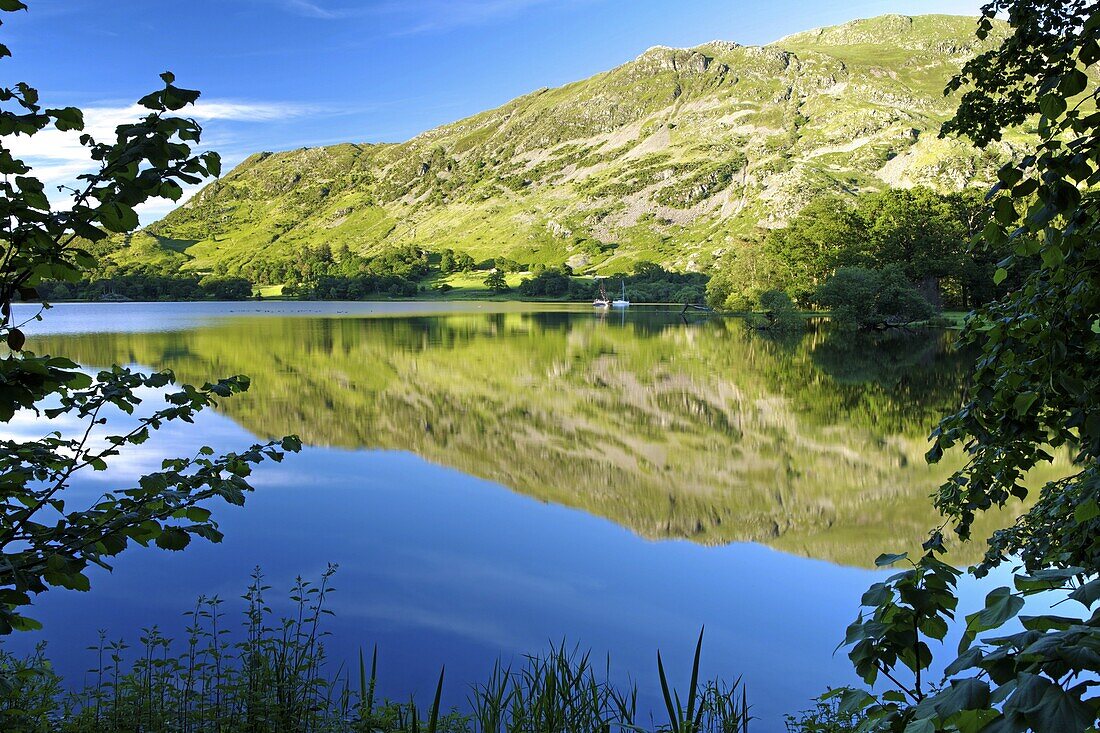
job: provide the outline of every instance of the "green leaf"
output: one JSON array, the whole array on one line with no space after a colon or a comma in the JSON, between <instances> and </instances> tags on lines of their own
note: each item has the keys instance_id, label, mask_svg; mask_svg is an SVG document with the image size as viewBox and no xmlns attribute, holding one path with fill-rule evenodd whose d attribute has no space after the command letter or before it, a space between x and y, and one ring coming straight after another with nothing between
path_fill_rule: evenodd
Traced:
<instances>
[{"instance_id":1,"label":"green leaf","mask_svg":"<svg viewBox=\"0 0 1100 733\"><path fill-rule=\"evenodd\" d=\"M963 710L976 710L989 708L990 702L990 688L987 682L974 678L966 678L959 680L952 680L949 687L935 695L932 701L933 706L941 718L946 719Z\"/></svg>"},{"instance_id":2,"label":"green leaf","mask_svg":"<svg viewBox=\"0 0 1100 733\"><path fill-rule=\"evenodd\" d=\"M1086 65L1091 65L1100 60L1100 47L1095 40L1090 38L1084 41L1078 53L1078 57L1081 62Z\"/></svg>"},{"instance_id":3,"label":"green leaf","mask_svg":"<svg viewBox=\"0 0 1100 733\"><path fill-rule=\"evenodd\" d=\"M78 573L69 573L59 574L51 580L52 583L65 588L85 592L90 591L90 581L84 574Z\"/></svg>"},{"instance_id":4,"label":"green leaf","mask_svg":"<svg viewBox=\"0 0 1100 733\"><path fill-rule=\"evenodd\" d=\"M1100 505L1095 498L1091 498L1075 507L1074 518L1077 523L1081 524L1100 516Z\"/></svg>"},{"instance_id":5,"label":"green leaf","mask_svg":"<svg viewBox=\"0 0 1100 733\"><path fill-rule=\"evenodd\" d=\"M25 343L26 338L22 331L16 328L14 328L8 331L6 339L8 347L13 351L21 351Z\"/></svg>"},{"instance_id":6,"label":"green leaf","mask_svg":"<svg viewBox=\"0 0 1100 733\"><path fill-rule=\"evenodd\" d=\"M1069 597L1090 609L1100 596L1100 578L1096 578L1086 583L1072 592Z\"/></svg>"},{"instance_id":7,"label":"green leaf","mask_svg":"<svg viewBox=\"0 0 1100 733\"><path fill-rule=\"evenodd\" d=\"M222 167L220 155L215 152L206 152L208 153L203 153L201 157L205 164L209 173L216 177L221 175Z\"/></svg>"},{"instance_id":8,"label":"green leaf","mask_svg":"<svg viewBox=\"0 0 1100 733\"><path fill-rule=\"evenodd\" d=\"M1022 609L1024 602L1023 598L1013 594L1009 587L1000 587L989 593L986 598L986 607L981 611L967 616L967 625L959 645L959 653L966 651L979 633L998 628L1014 616Z\"/></svg>"},{"instance_id":9,"label":"green leaf","mask_svg":"<svg viewBox=\"0 0 1100 733\"><path fill-rule=\"evenodd\" d=\"M1006 279L1008 275L1008 271L1003 267L998 267L993 276L993 282L999 285Z\"/></svg>"},{"instance_id":10,"label":"green leaf","mask_svg":"<svg viewBox=\"0 0 1100 733\"><path fill-rule=\"evenodd\" d=\"M157 546L163 549L177 551L184 549L190 543L190 535L186 532L178 528L172 527L164 527L155 540Z\"/></svg>"},{"instance_id":11,"label":"green leaf","mask_svg":"<svg viewBox=\"0 0 1100 733\"><path fill-rule=\"evenodd\" d=\"M1061 95L1054 93L1048 93L1041 98L1039 104L1041 112L1048 118L1055 119L1061 116L1065 111L1067 107L1066 101Z\"/></svg>"},{"instance_id":12,"label":"green leaf","mask_svg":"<svg viewBox=\"0 0 1100 733\"><path fill-rule=\"evenodd\" d=\"M67 107L59 109L47 109L45 113L55 119L55 126L59 131L84 130L84 123L83 114L80 109L73 107Z\"/></svg>"},{"instance_id":13,"label":"green leaf","mask_svg":"<svg viewBox=\"0 0 1100 733\"><path fill-rule=\"evenodd\" d=\"M1029 592L1048 590L1064 586L1070 580L1084 573L1084 568L1075 566L1064 568L1048 568L1030 574L1014 576L1014 584L1017 590Z\"/></svg>"},{"instance_id":14,"label":"green leaf","mask_svg":"<svg viewBox=\"0 0 1100 733\"><path fill-rule=\"evenodd\" d=\"M1041 252L1041 258L1043 263L1047 268L1054 269L1061 265L1064 261L1065 256L1059 247L1053 245L1042 248Z\"/></svg>"},{"instance_id":15,"label":"green leaf","mask_svg":"<svg viewBox=\"0 0 1100 733\"><path fill-rule=\"evenodd\" d=\"M176 111L197 100L200 95L200 91L184 89L169 85L164 91L162 97L164 106L169 110Z\"/></svg>"},{"instance_id":16,"label":"green leaf","mask_svg":"<svg viewBox=\"0 0 1100 733\"><path fill-rule=\"evenodd\" d=\"M1014 409L1017 415L1022 417L1027 414L1029 410L1038 398L1037 394L1033 392L1025 392L1018 395L1014 402Z\"/></svg>"},{"instance_id":17,"label":"green leaf","mask_svg":"<svg viewBox=\"0 0 1100 733\"><path fill-rule=\"evenodd\" d=\"M1019 217L1018 213L1015 208L1012 198L1003 196L997 199L994 205L994 210L997 220L1003 224L1010 225L1016 222Z\"/></svg>"},{"instance_id":18,"label":"green leaf","mask_svg":"<svg viewBox=\"0 0 1100 733\"><path fill-rule=\"evenodd\" d=\"M984 655L983 651L978 647L973 647L964 652L945 669L945 675L955 675L961 672L974 667L981 661Z\"/></svg>"},{"instance_id":19,"label":"green leaf","mask_svg":"<svg viewBox=\"0 0 1100 733\"><path fill-rule=\"evenodd\" d=\"M1088 82L1088 77L1084 72L1078 69L1070 69L1063 77L1059 85L1059 91L1067 97L1073 97L1081 93L1086 89Z\"/></svg>"},{"instance_id":20,"label":"green leaf","mask_svg":"<svg viewBox=\"0 0 1100 733\"><path fill-rule=\"evenodd\" d=\"M164 181L160 183L159 195L162 197L167 198L173 201L177 201L181 198L183 193L182 188L173 182L169 181Z\"/></svg>"},{"instance_id":21,"label":"green leaf","mask_svg":"<svg viewBox=\"0 0 1100 733\"><path fill-rule=\"evenodd\" d=\"M138 227L138 217L135 211L127 205L119 202L111 202L100 207L97 212L103 225L111 231L118 233L127 233Z\"/></svg>"},{"instance_id":22,"label":"green leaf","mask_svg":"<svg viewBox=\"0 0 1100 733\"><path fill-rule=\"evenodd\" d=\"M903 559L907 559L908 553L893 554L885 553L877 557L874 564L879 567L890 566Z\"/></svg>"},{"instance_id":23,"label":"green leaf","mask_svg":"<svg viewBox=\"0 0 1100 733\"><path fill-rule=\"evenodd\" d=\"M1076 618L1047 615L1039 616L1020 616L1020 622L1023 627L1028 630L1044 632L1055 630L1064 631L1075 625L1078 625L1082 623L1081 619Z\"/></svg>"},{"instance_id":24,"label":"green leaf","mask_svg":"<svg viewBox=\"0 0 1100 733\"><path fill-rule=\"evenodd\" d=\"M893 593L889 586L885 583L875 583L861 596L861 605L868 607L876 607L884 604L893 597Z\"/></svg>"},{"instance_id":25,"label":"green leaf","mask_svg":"<svg viewBox=\"0 0 1100 733\"><path fill-rule=\"evenodd\" d=\"M12 615L9 619L13 629L19 631L36 631L43 629L41 622L25 616L19 615ZM0 0L0 4L4 1Z\"/></svg>"},{"instance_id":26,"label":"green leaf","mask_svg":"<svg viewBox=\"0 0 1100 733\"><path fill-rule=\"evenodd\" d=\"M933 719L919 719L911 721L904 729L904 733L936 733L936 726Z\"/></svg>"},{"instance_id":27,"label":"green leaf","mask_svg":"<svg viewBox=\"0 0 1100 733\"><path fill-rule=\"evenodd\" d=\"M992 721L998 718L1001 714L995 709L983 709L979 710L965 710L956 715L952 721L952 725L956 727L959 733L981 733L985 731L993 732L986 726Z\"/></svg>"},{"instance_id":28,"label":"green leaf","mask_svg":"<svg viewBox=\"0 0 1100 733\"><path fill-rule=\"evenodd\" d=\"M848 689L843 689L838 707L840 713L846 715L858 713L865 709L876 702L875 697L861 689Z\"/></svg>"},{"instance_id":29,"label":"green leaf","mask_svg":"<svg viewBox=\"0 0 1100 733\"><path fill-rule=\"evenodd\" d=\"M1070 694L1056 684L1048 684L1037 705L1022 711L1032 725L1036 733L1067 733L1071 731L1085 731L1091 728L1096 720L1096 715L1091 706L1075 695Z\"/></svg>"}]
</instances>

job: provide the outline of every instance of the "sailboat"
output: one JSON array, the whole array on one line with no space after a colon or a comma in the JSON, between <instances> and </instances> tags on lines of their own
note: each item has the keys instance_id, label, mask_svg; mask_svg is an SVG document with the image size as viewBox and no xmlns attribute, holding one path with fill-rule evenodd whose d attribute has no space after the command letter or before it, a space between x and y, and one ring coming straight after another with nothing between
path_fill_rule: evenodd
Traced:
<instances>
[{"instance_id":1,"label":"sailboat","mask_svg":"<svg viewBox=\"0 0 1100 733\"><path fill-rule=\"evenodd\" d=\"M627 308L630 304L626 297L625 282L626 281L622 281L622 291L621 298L615 300L611 302L611 306L617 308Z\"/></svg>"},{"instance_id":2,"label":"sailboat","mask_svg":"<svg viewBox=\"0 0 1100 733\"><path fill-rule=\"evenodd\" d=\"M599 284L599 293L597 298L593 302L593 307L604 308L608 308L611 304L611 302L602 281Z\"/></svg>"}]
</instances>

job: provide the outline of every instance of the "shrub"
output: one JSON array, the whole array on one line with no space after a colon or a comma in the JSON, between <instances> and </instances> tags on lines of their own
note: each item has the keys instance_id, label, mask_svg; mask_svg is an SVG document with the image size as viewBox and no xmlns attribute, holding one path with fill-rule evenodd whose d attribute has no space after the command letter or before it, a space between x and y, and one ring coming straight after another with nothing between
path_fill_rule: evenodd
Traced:
<instances>
[{"instance_id":1,"label":"shrub","mask_svg":"<svg viewBox=\"0 0 1100 733\"><path fill-rule=\"evenodd\" d=\"M853 267L840 268L816 290L815 299L820 306L831 311L834 322L844 327L866 330L903 326L930 319L935 313L935 309L906 278L899 267L891 266L881 270Z\"/></svg>"},{"instance_id":2,"label":"shrub","mask_svg":"<svg viewBox=\"0 0 1100 733\"><path fill-rule=\"evenodd\" d=\"M244 300L250 298L252 294L252 285L250 281L244 278L209 275L200 280L198 284L203 291L217 300Z\"/></svg>"},{"instance_id":3,"label":"shrub","mask_svg":"<svg viewBox=\"0 0 1100 733\"><path fill-rule=\"evenodd\" d=\"M705 290L698 286L683 286L672 295L672 301L676 303L691 304L699 304L703 302L705 295Z\"/></svg>"},{"instance_id":4,"label":"shrub","mask_svg":"<svg viewBox=\"0 0 1100 733\"><path fill-rule=\"evenodd\" d=\"M570 293L571 279L565 271L560 269L547 269L532 277L522 281L518 287L519 294L526 296L539 296L558 297L565 296Z\"/></svg>"},{"instance_id":5,"label":"shrub","mask_svg":"<svg viewBox=\"0 0 1100 733\"><path fill-rule=\"evenodd\" d=\"M758 302L759 308L751 322L756 329L780 332L794 332L804 329L804 320L796 309L793 302L786 292L779 290L769 290L760 295Z\"/></svg>"},{"instance_id":6,"label":"shrub","mask_svg":"<svg viewBox=\"0 0 1100 733\"><path fill-rule=\"evenodd\" d=\"M796 715L786 715L785 720L787 733L855 733L863 718L857 714L846 712L841 712L839 702L834 697L827 700L818 700L814 709L802 711Z\"/></svg>"}]
</instances>

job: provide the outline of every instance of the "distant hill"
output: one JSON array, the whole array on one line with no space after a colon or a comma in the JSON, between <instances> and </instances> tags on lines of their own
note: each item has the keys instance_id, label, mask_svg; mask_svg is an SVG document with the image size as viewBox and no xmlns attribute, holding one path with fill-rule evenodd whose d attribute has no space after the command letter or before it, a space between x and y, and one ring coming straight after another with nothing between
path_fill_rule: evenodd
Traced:
<instances>
[{"instance_id":1,"label":"distant hill","mask_svg":"<svg viewBox=\"0 0 1100 733\"><path fill-rule=\"evenodd\" d=\"M567 262L580 272L628 271L635 262L648 259L677 269L706 269L717 255L762 228L780 226L812 198L828 192L848 194L923 183L944 191L988 183L999 165L1025 140L1016 136L981 152L959 141L937 139L940 124L952 115L956 101L943 95L944 85L966 60L998 40L976 41L973 18L936 15L912 17L890 15L792 35L762 48L717 41L688 49L657 47L610 71L555 89L541 89L481 114L429 131L401 144L348 144L253 155L112 256L118 260L155 258L201 272L223 262L232 274L251 262L289 259L304 245L328 244L367 253L410 242L430 250L455 249L482 259L499 255L527 264Z\"/></svg>"}]
</instances>

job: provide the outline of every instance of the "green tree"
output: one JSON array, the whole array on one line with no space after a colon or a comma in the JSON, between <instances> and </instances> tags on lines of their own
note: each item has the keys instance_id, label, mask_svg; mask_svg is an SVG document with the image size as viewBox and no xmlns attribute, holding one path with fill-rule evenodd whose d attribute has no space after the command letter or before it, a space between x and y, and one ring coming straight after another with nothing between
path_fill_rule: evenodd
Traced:
<instances>
[{"instance_id":1,"label":"green tree","mask_svg":"<svg viewBox=\"0 0 1100 733\"><path fill-rule=\"evenodd\" d=\"M538 296L561 297L568 295L571 287L571 280L568 274L561 268L548 269L522 281L518 288L520 294L526 296Z\"/></svg>"},{"instance_id":2,"label":"green tree","mask_svg":"<svg viewBox=\"0 0 1100 733\"><path fill-rule=\"evenodd\" d=\"M1011 526L989 537L985 560L971 571L980 576L1010 559L1019 563L1011 587L994 588L982 609L967 616L957 659L946 667L946 677L932 688L922 676L931 666L931 649L924 639L943 639L955 614L955 572L935 557L943 551L942 533L933 531L920 560L867 592L861 601L868 610L848 630L849 655L868 685L885 675L897 688L880 696L863 690L838 691L841 710L865 712L864 729L932 733L939 731L1025 731L1071 733L1096 730L1100 700L1093 691L1100 664L1100 475L1100 253L1100 201L1092 191L1100 179L1100 122L1096 66L1100 61L1100 5L1086 0L995 0L984 6L977 35L987 38L998 15L1006 15L1013 31L1003 43L966 64L950 88L969 88L944 132L966 135L980 147L1001 138L1004 130L1037 117L1040 142L1032 153L1001 169L992 202L994 218L984 229L981 240L989 247L1010 249L994 277L1002 282L1014 274L1019 285L968 319L962 338L983 350L970 376L969 400L935 429L929 459L937 462L948 449L960 445L968 461L933 498L958 537L968 541L978 513L1031 493L1023 480L1030 469L1059 450L1068 450L1076 468L1065 478L1045 484L1031 507ZM1018 617L1022 632L1002 628L1022 611L1026 596L1038 593L1062 599L1057 613ZM896 675L899 662L913 674L912 683ZM883 556L883 566L905 559L900 556Z\"/></svg>"},{"instance_id":3,"label":"green tree","mask_svg":"<svg viewBox=\"0 0 1100 733\"><path fill-rule=\"evenodd\" d=\"M989 219L989 210L978 191L942 194L925 187L917 187L910 189L892 189L861 197L856 204L867 237L859 249L842 257L843 263L878 268L894 265L901 267L910 281L918 285L937 305L942 302L955 307L967 307L988 302L994 294L990 287L993 264L1008 254L1003 249L975 248L969 245Z\"/></svg>"},{"instance_id":4,"label":"green tree","mask_svg":"<svg viewBox=\"0 0 1100 733\"><path fill-rule=\"evenodd\" d=\"M696 285L686 285L675 291L672 296L672 302L693 305L703 303L705 296L704 288Z\"/></svg>"},{"instance_id":5,"label":"green tree","mask_svg":"<svg viewBox=\"0 0 1100 733\"><path fill-rule=\"evenodd\" d=\"M157 429L171 421L191 422L199 411L248 388L247 377L238 376L201 386L175 385L171 371L144 375L118 365L91 377L64 357L35 354L25 349L24 322L15 321L13 300L36 298L35 287L47 279L75 282L93 262L83 245L133 230L139 222L134 208L152 197L181 198L183 184L195 184L220 170L216 153L192 154L202 132L196 121L171 115L196 100L200 93L175 86L173 74L163 73L163 87L138 101L149 112L140 121L118 126L113 141L99 142L86 133L79 137L96 169L79 177L80 184L64 207L54 208L29 166L14 155L7 141L14 135L33 135L51 126L62 131L81 131L84 116L77 108L42 108L37 90L22 82L0 90L0 216L7 225L0 232L0 333L11 352L0 360L0 422L8 422L20 411L31 411L50 420L63 416L81 427L74 433L53 432L38 440L5 439L0 442L0 634L38 626L20 611L49 586L88 590L88 564L109 567L108 560L133 542L179 551L195 536L217 541L221 537L205 503L214 498L242 504L252 466L267 458L281 460L284 450L298 450L298 441L291 437L222 456L205 447L195 457L166 460L160 471L141 477L132 488L107 492L86 507L73 507L66 491L81 472L104 470L124 449L141 444ZM162 391L166 406L142 414L138 412L144 387ZM106 416L116 409L135 416L125 429L110 430ZM27 9L19 0L0 0L0 13ZM0 58L10 53L0 45Z\"/></svg>"},{"instance_id":6,"label":"green tree","mask_svg":"<svg viewBox=\"0 0 1100 733\"><path fill-rule=\"evenodd\" d=\"M252 297L252 285L246 278L209 275L199 280L198 284L204 291L217 300L243 300Z\"/></svg>"},{"instance_id":7,"label":"green tree","mask_svg":"<svg viewBox=\"0 0 1100 733\"><path fill-rule=\"evenodd\" d=\"M963 308L987 302L999 291L990 280L995 264L1008 253L1002 248L969 248L969 243L988 220L989 210L977 192L942 194L925 187L864 194L851 201L830 195L813 201L794 217L787 227L770 232L762 245L740 244L718 265L708 298L714 307L736 310L749 310L762 292L771 289L787 290L802 307L810 306L815 289L839 267L850 266L878 269L897 264L933 303Z\"/></svg>"},{"instance_id":8,"label":"green tree","mask_svg":"<svg viewBox=\"0 0 1100 733\"><path fill-rule=\"evenodd\" d=\"M455 271L468 272L476 268L476 264L471 255L467 253L463 252L454 254L454 267Z\"/></svg>"},{"instance_id":9,"label":"green tree","mask_svg":"<svg viewBox=\"0 0 1100 733\"><path fill-rule=\"evenodd\" d=\"M936 311L909 281L899 266L892 265L880 270L855 267L841 267L815 290L815 299L818 305L832 312L832 320L841 326L863 330L892 328L930 319Z\"/></svg>"},{"instance_id":10,"label":"green tree","mask_svg":"<svg viewBox=\"0 0 1100 733\"><path fill-rule=\"evenodd\" d=\"M788 269L761 243L747 243L741 243L723 258L706 287L708 305L718 310L748 312L756 307L761 293L773 289L783 290L789 283Z\"/></svg>"},{"instance_id":11,"label":"green tree","mask_svg":"<svg viewBox=\"0 0 1100 733\"><path fill-rule=\"evenodd\" d=\"M848 202L834 196L820 197L809 204L783 229L776 230L769 234L765 243L765 256L770 262L774 280L764 288L773 287L787 291L796 303L807 305L811 302L815 288L841 264L857 264L856 254L867 240L864 223Z\"/></svg>"},{"instance_id":12,"label":"green tree","mask_svg":"<svg viewBox=\"0 0 1100 733\"><path fill-rule=\"evenodd\" d=\"M901 266L909 280L916 283L928 280L937 281L952 272L960 256L965 255L968 239L950 198L925 187L911 189L892 189L869 196L860 201L860 213L866 228L866 254L868 263L872 266L881 267L893 264Z\"/></svg>"},{"instance_id":13,"label":"green tree","mask_svg":"<svg viewBox=\"0 0 1100 733\"><path fill-rule=\"evenodd\" d=\"M999 136L999 128L1016 124L1038 110L1042 140L1034 154L1001 169L993 203L996 218L984 229L983 240L995 246L1007 244L1011 252L993 277L1001 281L1015 273L1021 285L969 321L964 337L981 345L986 355L973 375L980 392L967 408L945 420L935 434L934 458L953 445L966 442L970 463L937 498L937 505L956 522L959 533L966 538L975 512L990 504L1003 504L1011 496L1028 494L1021 477L1036 463L1050 459L1049 447L1071 446L1079 472L1042 488L1038 503L1013 528L994 537L984 569L998 564L1007 554L1019 554L1031 571L1054 565L1100 568L1100 511L1094 511L1100 486L1096 463L1100 452L1100 274L1100 202L1090 190L1100 179L1100 115L1081 111L1097 101L1096 65L1100 60L1100 13L1092 2L997 1L986 10L1007 12L1016 31L1008 43L967 65L959 82L977 87L964 95L957 117L946 127L983 144Z\"/></svg>"},{"instance_id":14,"label":"green tree","mask_svg":"<svg viewBox=\"0 0 1100 733\"><path fill-rule=\"evenodd\" d=\"M506 281L505 275L503 271L499 269L493 269L484 279L484 283L491 291L499 293L510 289Z\"/></svg>"},{"instance_id":15,"label":"green tree","mask_svg":"<svg viewBox=\"0 0 1100 733\"><path fill-rule=\"evenodd\" d=\"M780 290L772 290L762 293L759 299L759 312L753 322L753 326L758 329L776 332L790 333L804 330L805 322L796 309L792 300L786 293Z\"/></svg>"},{"instance_id":16,"label":"green tree","mask_svg":"<svg viewBox=\"0 0 1100 733\"><path fill-rule=\"evenodd\" d=\"M440 264L440 273L446 275L456 271L455 258L455 252L451 249L445 249L441 255Z\"/></svg>"}]
</instances>

